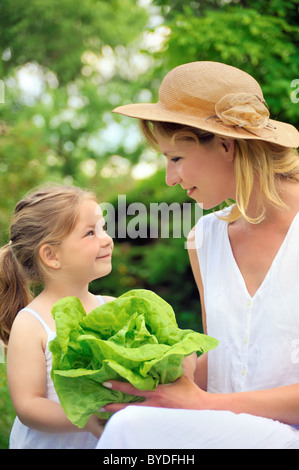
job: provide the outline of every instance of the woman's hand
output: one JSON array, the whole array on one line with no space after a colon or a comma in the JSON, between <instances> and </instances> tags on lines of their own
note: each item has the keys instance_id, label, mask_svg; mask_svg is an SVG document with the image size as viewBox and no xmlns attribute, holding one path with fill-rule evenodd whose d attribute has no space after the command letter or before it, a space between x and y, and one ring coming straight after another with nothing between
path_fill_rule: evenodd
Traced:
<instances>
[{"instance_id":1,"label":"woman's hand","mask_svg":"<svg viewBox=\"0 0 299 470\"><path fill-rule=\"evenodd\" d=\"M184 372L182 377L170 384L160 385L153 391L142 391L137 389L130 384L126 382L110 381L103 385L116 390L132 395L141 396L146 399L142 402L132 404L135 406L146 406L172 408L199 409L206 409L206 403L208 398L208 394L198 387L194 382L194 378L198 365L198 361L196 353L184 358L183 365ZM120 404L109 404L104 407L105 411L114 413L133 403Z\"/></svg>"},{"instance_id":2,"label":"woman's hand","mask_svg":"<svg viewBox=\"0 0 299 470\"><path fill-rule=\"evenodd\" d=\"M153 391L142 391L137 389L130 384L125 382L111 381L104 384L106 387L121 391L130 394L144 397L145 401L132 404L135 406L146 406L172 408L197 409L206 409L206 404L208 393L203 391L188 377L184 375L173 383L170 384L160 385ZM105 411L114 413L133 403L125 404L109 404L104 407Z\"/></svg>"}]
</instances>

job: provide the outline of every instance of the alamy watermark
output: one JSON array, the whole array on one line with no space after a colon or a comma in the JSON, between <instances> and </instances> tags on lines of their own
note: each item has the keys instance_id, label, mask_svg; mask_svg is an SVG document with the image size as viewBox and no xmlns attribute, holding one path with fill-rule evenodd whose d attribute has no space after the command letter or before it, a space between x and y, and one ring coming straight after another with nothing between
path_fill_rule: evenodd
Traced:
<instances>
[{"instance_id":1,"label":"alamy watermark","mask_svg":"<svg viewBox=\"0 0 299 470\"><path fill-rule=\"evenodd\" d=\"M197 203L193 204L189 202L180 204L176 202L169 204L165 202L157 203L151 203L147 206L140 202L134 202L127 205L126 195L119 195L116 208L112 203L100 203L98 213L103 215L106 223L106 232L113 238L121 239L128 238L133 240L139 238L145 239L168 238L185 238L185 248L192 248L190 238L188 239L189 233L203 215L202 205ZM102 230L100 223L97 230Z\"/></svg>"}]
</instances>

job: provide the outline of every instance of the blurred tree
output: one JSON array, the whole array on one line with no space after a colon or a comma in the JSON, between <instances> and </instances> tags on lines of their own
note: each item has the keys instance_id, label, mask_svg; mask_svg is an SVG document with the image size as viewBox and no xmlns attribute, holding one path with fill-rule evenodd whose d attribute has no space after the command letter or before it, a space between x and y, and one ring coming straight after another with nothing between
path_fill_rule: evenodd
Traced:
<instances>
[{"instance_id":1,"label":"blurred tree","mask_svg":"<svg viewBox=\"0 0 299 470\"><path fill-rule=\"evenodd\" d=\"M81 56L87 50L99 55L103 46L108 44L112 47L128 44L136 38L147 22L147 14L144 8L140 7L133 0L82 0L75 4L70 0L51 0L46 3L41 0L31 0L30 2L2 0L0 4L0 56L4 54L9 55L10 59L2 63L2 76L6 76L14 67L33 61L53 71L57 76L60 82L65 84L80 76L82 65Z\"/></svg>"},{"instance_id":2,"label":"blurred tree","mask_svg":"<svg viewBox=\"0 0 299 470\"><path fill-rule=\"evenodd\" d=\"M283 1L279 0L274 0L270 2L266 0L250 1L243 0L233 2L210 2L188 1L183 3L181 11L176 11L177 5L175 1L168 24L172 31L166 49L160 54L163 58L163 67L169 69L185 62L197 60L211 60L228 63L244 70L255 77L262 87L273 118L289 121L295 125L299 124L298 106L290 100L292 91L291 81L299 76L299 60L298 47L299 41L298 8L298 0ZM223 3L222 8L216 8L217 3ZM167 3L162 0L156 0L156 3Z\"/></svg>"},{"instance_id":3,"label":"blurred tree","mask_svg":"<svg viewBox=\"0 0 299 470\"><path fill-rule=\"evenodd\" d=\"M110 115L113 101L134 92L134 86L129 85L130 73L141 74L140 66L131 67L130 60L137 59L139 48L135 42L149 21L147 11L130 0L106 2L102 0L83 0L76 6L69 0L51 0L46 4L39 0L34 0L28 4L18 0L14 3L4 0L0 4L0 77L5 85L5 103L0 103L0 207L1 241L6 240L7 215L15 203L27 190L47 180L72 182L84 186L95 186L102 197L109 197L109 188L114 190L117 181L124 185L117 177L120 173L116 167L113 182L100 179L100 172L105 163L118 148L126 152L125 139L120 140L123 133L120 127L114 126L114 132L108 131L112 119ZM141 141L137 142L130 150L133 162L141 152ZM105 132L110 135L104 139Z\"/></svg>"},{"instance_id":4,"label":"blurred tree","mask_svg":"<svg viewBox=\"0 0 299 470\"><path fill-rule=\"evenodd\" d=\"M257 11L263 15L269 15L277 17L287 18L289 24L298 25L298 15L299 13L297 0L273 0L269 1L265 0L186 0L182 2L179 0L153 0L153 4L160 7L167 21L176 17L178 13L185 13L186 8L191 11L193 16L205 16L206 11L215 9L224 8L228 6L239 6L252 9Z\"/></svg>"},{"instance_id":5,"label":"blurred tree","mask_svg":"<svg viewBox=\"0 0 299 470\"><path fill-rule=\"evenodd\" d=\"M148 22L148 11L132 0L83 0L75 5L69 0L49 0L46 4L40 0L29 2L1 0L0 5L0 77L5 83L5 103L0 103L0 242L7 242L8 216L14 204L30 188L45 181L64 181L95 189L100 202L111 202L117 208L117 194L126 194L127 206L136 201L143 202L147 210L152 202L189 202L181 188L166 188L163 171L138 182L132 177L131 168L140 161L148 162L153 158L141 138L136 121L110 113L114 107L129 102L156 100L161 80L167 71L184 62L199 60L223 61L241 68L255 76L262 86L273 117L298 124L298 104L291 102L291 82L298 77L298 0L185 0L153 0L155 18ZM118 295L131 288L142 287L154 290L172 304L181 326L201 329L198 295L189 264L187 252L184 248L184 238L132 239L126 238L115 239L114 268L110 275L91 284L93 290ZM157 168L162 167L157 156Z\"/></svg>"},{"instance_id":6,"label":"blurred tree","mask_svg":"<svg viewBox=\"0 0 299 470\"><path fill-rule=\"evenodd\" d=\"M93 282L91 288L94 292L103 291L110 295L120 295L130 289L138 288L151 289L161 296L173 306L180 327L202 330L199 297L189 262L188 252L185 248L186 232L188 233L188 225L192 228L196 220L195 206L180 186L170 188L166 186L164 170L160 170L152 176L146 179L135 183L134 187L126 195L126 204L125 211L127 212L130 206L138 201L142 202L146 210L146 215L144 219L139 218L141 226L137 228L143 236L133 239L128 236L121 238L115 237L115 242L112 273L108 276ZM174 215L170 214L157 219L151 210L152 202L158 205L167 203L169 208L174 201L180 207ZM150 238L150 230L157 221L157 233L158 237ZM189 205L190 212L184 220L183 203ZM131 219L138 218L138 209L132 217L127 217L126 223L128 228ZM117 194L110 201L116 209L118 209ZM163 236L162 225L166 229ZM116 236L119 230L116 226ZM116 213L116 222L119 215Z\"/></svg>"}]
</instances>

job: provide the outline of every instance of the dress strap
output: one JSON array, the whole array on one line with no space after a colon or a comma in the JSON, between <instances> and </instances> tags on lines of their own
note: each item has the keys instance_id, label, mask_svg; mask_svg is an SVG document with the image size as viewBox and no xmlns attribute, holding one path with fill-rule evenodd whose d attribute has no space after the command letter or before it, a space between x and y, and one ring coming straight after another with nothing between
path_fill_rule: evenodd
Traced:
<instances>
[{"instance_id":1,"label":"dress strap","mask_svg":"<svg viewBox=\"0 0 299 470\"><path fill-rule=\"evenodd\" d=\"M56 333L52 330L51 329L40 315L35 311L29 307L24 307L19 313L26 311L30 313L41 323L49 337L49 335L52 335ZM98 295L96 296L98 300L100 305L103 305L105 302L102 296L100 295Z\"/></svg>"},{"instance_id":2,"label":"dress strap","mask_svg":"<svg viewBox=\"0 0 299 470\"><path fill-rule=\"evenodd\" d=\"M20 313L26 311L30 313L41 323L45 330L48 336L52 336L56 333L52 330L51 329L39 314L32 309L28 307L26 307L19 312Z\"/></svg>"},{"instance_id":3,"label":"dress strap","mask_svg":"<svg viewBox=\"0 0 299 470\"><path fill-rule=\"evenodd\" d=\"M99 300L100 305L103 305L105 302L102 296L101 295L97 295L97 299Z\"/></svg>"}]
</instances>

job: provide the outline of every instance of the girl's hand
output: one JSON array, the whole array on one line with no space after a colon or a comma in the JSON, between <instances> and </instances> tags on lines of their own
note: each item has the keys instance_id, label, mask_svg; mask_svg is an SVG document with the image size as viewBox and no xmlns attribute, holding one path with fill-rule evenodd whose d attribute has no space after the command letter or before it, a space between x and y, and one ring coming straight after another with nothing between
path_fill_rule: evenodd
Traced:
<instances>
[{"instance_id":1,"label":"girl's hand","mask_svg":"<svg viewBox=\"0 0 299 470\"><path fill-rule=\"evenodd\" d=\"M107 420L101 419L99 418L95 415L91 415L86 424L84 428L84 430L89 432L93 434L96 438L99 438L103 432L105 424L106 424Z\"/></svg>"},{"instance_id":2,"label":"girl's hand","mask_svg":"<svg viewBox=\"0 0 299 470\"><path fill-rule=\"evenodd\" d=\"M155 391L142 391L137 389L130 384L125 382L111 381L104 384L106 387L121 391L133 395L145 397L145 401L137 403L117 404L109 404L104 407L105 411L114 413L124 408L129 405L138 406L146 406L172 408L197 409L207 409L206 401L207 402L208 393L203 391L188 377L184 375L172 384L158 385Z\"/></svg>"},{"instance_id":3,"label":"girl's hand","mask_svg":"<svg viewBox=\"0 0 299 470\"><path fill-rule=\"evenodd\" d=\"M185 377L186 375L190 380L194 381L194 377L197 366L197 357L196 353L193 353L193 354L189 356L184 358L183 363L183 368Z\"/></svg>"}]
</instances>

